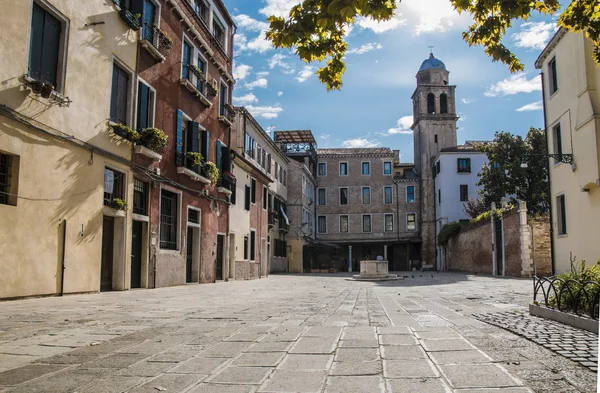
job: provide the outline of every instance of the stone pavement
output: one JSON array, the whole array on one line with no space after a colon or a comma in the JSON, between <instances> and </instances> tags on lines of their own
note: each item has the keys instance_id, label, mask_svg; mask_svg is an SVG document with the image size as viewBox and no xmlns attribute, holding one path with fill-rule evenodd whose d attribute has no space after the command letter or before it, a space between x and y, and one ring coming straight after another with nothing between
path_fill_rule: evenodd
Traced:
<instances>
[{"instance_id":1,"label":"stone pavement","mask_svg":"<svg viewBox=\"0 0 600 393\"><path fill-rule=\"evenodd\" d=\"M592 392L596 390L596 373L519 336L477 320L472 315L505 311L525 311L530 298L531 281L445 273L423 273L399 282L375 283L346 281L344 275L279 275L260 280L167 288L25 300L0 303L0 392L142 392L290 392L387 392L453 392L457 393Z\"/></svg>"}]
</instances>

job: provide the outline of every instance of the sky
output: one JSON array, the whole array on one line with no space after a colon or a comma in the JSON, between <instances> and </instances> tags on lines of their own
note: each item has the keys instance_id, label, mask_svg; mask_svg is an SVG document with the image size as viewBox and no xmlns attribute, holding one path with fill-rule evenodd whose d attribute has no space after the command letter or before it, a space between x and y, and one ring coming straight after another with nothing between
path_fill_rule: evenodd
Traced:
<instances>
[{"instance_id":1,"label":"sky","mask_svg":"<svg viewBox=\"0 0 600 393\"><path fill-rule=\"evenodd\" d=\"M264 37L264 31L269 27L266 18L270 15L286 16L297 0L224 0L237 25L234 41L234 75L237 81L233 94L233 105L246 107L267 131L276 130L310 129L321 147L388 147L401 150L401 162L413 162L412 115L412 95L416 86L416 74L421 64L429 55L431 45L435 57L443 61L450 73L450 83L456 85L456 104L458 116L458 144L468 140L491 140L497 130L525 136L530 127L543 128L540 76L533 64L556 30L556 17L534 15L528 21L515 23L505 36L504 44L514 51L525 66L524 72L511 74L505 64L492 62L481 47L470 47L462 39L461 34L469 24L469 18L454 11L449 0L402 0L392 20L380 23L360 18L347 36L346 70L341 91L327 91L316 76L317 64L307 64L297 58L292 50L274 49Z\"/></svg>"}]
</instances>

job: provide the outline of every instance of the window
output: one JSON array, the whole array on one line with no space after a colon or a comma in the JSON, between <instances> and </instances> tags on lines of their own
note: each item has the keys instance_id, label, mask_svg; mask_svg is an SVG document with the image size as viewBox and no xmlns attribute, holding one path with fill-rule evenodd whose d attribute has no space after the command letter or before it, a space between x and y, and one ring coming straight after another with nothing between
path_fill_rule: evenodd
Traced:
<instances>
[{"instance_id":1,"label":"window","mask_svg":"<svg viewBox=\"0 0 600 393\"><path fill-rule=\"evenodd\" d=\"M267 168L266 166L267 173L271 174L272 160L270 152L268 155L267 153Z\"/></svg>"},{"instance_id":2,"label":"window","mask_svg":"<svg viewBox=\"0 0 600 393\"><path fill-rule=\"evenodd\" d=\"M163 189L161 192L160 225L160 249L177 250L177 237L178 215L178 195L172 192Z\"/></svg>"},{"instance_id":3,"label":"window","mask_svg":"<svg viewBox=\"0 0 600 393\"><path fill-rule=\"evenodd\" d=\"M110 120L116 123L124 124L128 124L127 117L127 105L129 98L130 74L115 63L113 63L112 86L111 91Z\"/></svg>"},{"instance_id":4,"label":"window","mask_svg":"<svg viewBox=\"0 0 600 393\"><path fill-rule=\"evenodd\" d=\"M362 187L362 203L365 204L370 204L370 187Z\"/></svg>"},{"instance_id":5,"label":"window","mask_svg":"<svg viewBox=\"0 0 600 393\"><path fill-rule=\"evenodd\" d=\"M339 220L339 227L340 225L339 231L343 233L348 233L349 231L349 216L347 215L340 215Z\"/></svg>"},{"instance_id":6,"label":"window","mask_svg":"<svg viewBox=\"0 0 600 393\"><path fill-rule=\"evenodd\" d=\"M283 184L283 167L281 166L279 166L279 179L282 184Z\"/></svg>"},{"instance_id":7,"label":"window","mask_svg":"<svg viewBox=\"0 0 600 393\"><path fill-rule=\"evenodd\" d=\"M427 113L430 114L434 114L435 112L435 97L433 93L429 93L427 96Z\"/></svg>"},{"instance_id":8,"label":"window","mask_svg":"<svg viewBox=\"0 0 600 393\"><path fill-rule=\"evenodd\" d=\"M558 235L567 235L566 209L565 200L565 194L556 197L557 213L558 231Z\"/></svg>"},{"instance_id":9,"label":"window","mask_svg":"<svg viewBox=\"0 0 600 393\"><path fill-rule=\"evenodd\" d=\"M318 201L318 205L319 205L323 206L327 204L326 199L326 189L324 188L319 188L318 191L317 197Z\"/></svg>"},{"instance_id":10,"label":"window","mask_svg":"<svg viewBox=\"0 0 600 393\"><path fill-rule=\"evenodd\" d=\"M250 260L254 261L256 256L256 233L253 229L250 234Z\"/></svg>"},{"instance_id":11,"label":"window","mask_svg":"<svg viewBox=\"0 0 600 393\"><path fill-rule=\"evenodd\" d=\"M183 42L182 63L182 78L188 79L192 79L190 77L190 72L189 68L192 63L192 47L188 42L184 40Z\"/></svg>"},{"instance_id":12,"label":"window","mask_svg":"<svg viewBox=\"0 0 600 393\"><path fill-rule=\"evenodd\" d=\"M549 83L550 93L551 95L555 93L558 89L557 76L556 57L552 58L548 64L548 73Z\"/></svg>"},{"instance_id":13,"label":"window","mask_svg":"<svg viewBox=\"0 0 600 393\"><path fill-rule=\"evenodd\" d=\"M275 169L274 173L276 181L278 178L278 176L279 166L277 162L275 162Z\"/></svg>"},{"instance_id":14,"label":"window","mask_svg":"<svg viewBox=\"0 0 600 393\"><path fill-rule=\"evenodd\" d=\"M438 189L438 203L442 204L441 203L441 189Z\"/></svg>"},{"instance_id":15,"label":"window","mask_svg":"<svg viewBox=\"0 0 600 393\"><path fill-rule=\"evenodd\" d=\"M501 169L501 164L498 162L493 162L491 165L492 169Z\"/></svg>"},{"instance_id":16,"label":"window","mask_svg":"<svg viewBox=\"0 0 600 393\"><path fill-rule=\"evenodd\" d=\"M553 146L554 154L558 155L559 156L555 158L555 164L557 164L561 162L562 154L563 153L562 148L562 135L560 123L555 126L554 126L552 130L553 139Z\"/></svg>"},{"instance_id":17,"label":"window","mask_svg":"<svg viewBox=\"0 0 600 393\"><path fill-rule=\"evenodd\" d=\"M325 163L318 163L318 176L326 176L327 172L327 164Z\"/></svg>"},{"instance_id":18,"label":"window","mask_svg":"<svg viewBox=\"0 0 600 393\"><path fill-rule=\"evenodd\" d=\"M245 203L244 207L246 211L249 211L250 209L250 196L251 190L249 186L247 185L245 185Z\"/></svg>"},{"instance_id":19,"label":"window","mask_svg":"<svg viewBox=\"0 0 600 393\"><path fill-rule=\"evenodd\" d=\"M384 204L392 204L393 196L392 192L392 188L391 186L388 186L384 187Z\"/></svg>"},{"instance_id":20,"label":"window","mask_svg":"<svg viewBox=\"0 0 600 393\"><path fill-rule=\"evenodd\" d=\"M285 169L283 172L283 185L287 187L287 172Z\"/></svg>"},{"instance_id":21,"label":"window","mask_svg":"<svg viewBox=\"0 0 600 393\"><path fill-rule=\"evenodd\" d=\"M225 49L226 45L225 36L226 29L224 25L221 21L216 14L213 14L213 35L218 44L220 45L222 49Z\"/></svg>"},{"instance_id":22,"label":"window","mask_svg":"<svg viewBox=\"0 0 600 393\"><path fill-rule=\"evenodd\" d=\"M347 176L348 174L348 163L343 162L339 164L340 166L340 171L339 169L340 175L341 176Z\"/></svg>"},{"instance_id":23,"label":"window","mask_svg":"<svg viewBox=\"0 0 600 393\"><path fill-rule=\"evenodd\" d=\"M112 206L114 199L118 199L125 200L125 176L122 172L115 171L109 168L105 168L104 179L104 205L108 206Z\"/></svg>"},{"instance_id":24,"label":"window","mask_svg":"<svg viewBox=\"0 0 600 393\"><path fill-rule=\"evenodd\" d=\"M406 202L409 203L414 203L415 199L415 186L407 186L407 197Z\"/></svg>"},{"instance_id":25,"label":"window","mask_svg":"<svg viewBox=\"0 0 600 393\"><path fill-rule=\"evenodd\" d=\"M209 17L209 6L205 0L194 0L193 3L194 10L198 16L200 16L205 23L208 23Z\"/></svg>"},{"instance_id":26,"label":"window","mask_svg":"<svg viewBox=\"0 0 600 393\"><path fill-rule=\"evenodd\" d=\"M263 209L266 210L267 208L267 202L268 198L267 197L268 193L267 188L266 186L263 186L262 204Z\"/></svg>"},{"instance_id":27,"label":"window","mask_svg":"<svg viewBox=\"0 0 600 393\"><path fill-rule=\"evenodd\" d=\"M200 224L199 211L188 207L188 214L187 218L188 224Z\"/></svg>"},{"instance_id":28,"label":"window","mask_svg":"<svg viewBox=\"0 0 600 393\"><path fill-rule=\"evenodd\" d=\"M471 162L470 158L458 158L457 161L457 172L462 173L470 173L471 171Z\"/></svg>"},{"instance_id":29,"label":"window","mask_svg":"<svg viewBox=\"0 0 600 393\"><path fill-rule=\"evenodd\" d=\"M322 234L327 233L327 220L326 216L318 216L318 222L317 229L318 233Z\"/></svg>"},{"instance_id":30,"label":"window","mask_svg":"<svg viewBox=\"0 0 600 393\"><path fill-rule=\"evenodd\" d=\"M150 87L150 86L140 81L138 83L138 93L137 112L136 123L137 129L143 129L153 127L154 109L155 95L154 91Z\"/></svg>"},{"instance_id":31,"label":"window","mask_svg":"<svg viewBox=\"0 0 600 393\"><path fill-rule=\"evenodd\" d=\"M443 92L440 96L440 113L443 114L447 114L448 112L448 98L446 94L444 93Z\"/></svg>"},{"instance_id":32,"label":"window","mask_svg":"<svg viewBox=\"0 0 600 393\"><path fill-rule=\"evenodd\" d=\"M251 179L251 203L254 204L256 203L256 179L252 178Z\"/></svg>"},{"instance_id":33,"label":"window","mask_svg":"<svg viewBox=\"0 0 600 393\"><path fill-rule=\"evenodd\" d=\"M362 218L362 230L367 233L371 232L371 216L369 215L363 215Z\"/></svg>"},{"instance_id":34,"label":"window","mask_svg":"<svg viewBox=\"0 0 600 393\"><path fill-rule=\"evenodd\" d=\"M345 188L340 188L340 205L348 205L348 201L349 197L348 192L348 188L343 187Z\"/></svg>"},{"instance_id":35,"label":"window","mask_svg":"<svg viewBox=\"0 0 600 393\"><path fill-rule=\"evenodd\" d=\"M17 186L18 180L15 175L17 173L19 158L16 156L0 153L0 204L17 206Z\"/></svg>"},{"instance_id":36,"label":"window","mask_svg":"<svg viewBox=\"0 0 600 393\"><path fill-rule=\"evenodd\" d=\"M416 231L416 213L408 213L407 216L407 231Z\"/></svg>"},{"instance_id":37,"label":"window","mask_svg":"<svg viewBox=\"0 0 600 393\"><path fill-rule=\"evenodd\" d=\"M394 215L392 214L385 214L384 217L384 228L385 232L393 232L394 230L394 219L393 221Z\"/></svg>"},{"instance_id":38,"label":"window","mask_svg":"<svg viewBox=\"0 0 600 393\"><path fill-rule=\"evenodd\" d=\"M438 141L438 136L436 133L434 136L434 143L436 143L437 145Z\"/></svg>"},{"instance_id":39,"label":"window","mask_svg":"<svg viewBox=\"0 0 600 393\"><path fill-rule=\"evenodd\" d=\"M28 76L41 82L51 84L54 90L62 91L63 61L62 57L66 47L66 33L68 26L64 21L57 19L57 16L63 19L62 17L40 6L37 2L33 2L30 38L30 46L28 68Z\"/></svg>"},{"instance_id":40,"label":"window","mask_svg":"<svg viewBox=\"0 0 600 393\"><path fill-rule=\"evenodd\" d=\"M384 162L384 175L391 175L392 173L392 163L390 162Z\"/></svg>"},{"instance_id":41,"label":"window","mask_svg":"<svg viewBox=\"0 0 600 393\"><path fill-rule=\"evenodd\" d=\"M465 202L463 201L468 201L468 185L460 185L460 201Z\"/></svg>"},{"instance_id":42,"label":"window","mask_svg":"<svg viewBox=\"0 0 600 393\"><path fill-rule=\"evenodd\" d=\"M148 184L138 179L134 179L133 192L133 214L148 215Z\"/></svg>"},{"instance_id":43,"label":"window","mask_svg":"<svg viewBox=\"0 0 600 393\"><path fill-rule=\"evenodd\" d=\"M362 162L362 175L370 175L370 162Z\"/></svg>"},{"instance_id":44,"label":"window","mask_svg":"<svg viewBox=\"0 0 600 393\"><path fill-rule=\"evenodd\" d=\"M249 254L249 240L248 236L244 236L244 260L248 260Z\"/></svg>"},{"instance_id":45,"label":"window","mask_svg":"<svg viewBox=\"0 0 600 393\"><path fill-rule=\"evenodd\" d=\"M220 99L219 114L225 116L226 114L225 104L229 104L229 86L221 81L220 87L220 91L219 93L220 95ZM259 161L260 159L260 153L259 155Z\"/></svg>"}]
</instances>

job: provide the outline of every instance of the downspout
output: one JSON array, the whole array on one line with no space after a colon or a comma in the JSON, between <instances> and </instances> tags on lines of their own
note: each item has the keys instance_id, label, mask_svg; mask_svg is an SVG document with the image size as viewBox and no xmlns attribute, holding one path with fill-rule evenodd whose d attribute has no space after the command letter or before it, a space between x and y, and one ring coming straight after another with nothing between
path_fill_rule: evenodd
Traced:
<instances>
[{"instance_id":1,"label":"downspout","mask_svg":"<svg viewBox=\"0 0 600 393\"><path fill-rule=\"evenodd\" d=\"M65 265L66 243L66 237L67 221L68 220L64 219L63 228L63 240L62 248L61 269L61 281L60 296L63 296L64 292L64 287Z\"/></svg>"},{"instance_id":2,"label":"downspout","mask_svg":"<svg viewBox=\"0 0 600 393\"><path fill-rule=\"evenodd\" d=\"M549 210L550 232L551 263L552 270L551 272L553 276L555 273L555 254L554 231L553 218L552 199L551 178L550 161L548 157L546 161L547 166L548 186ZM542 95L544 130L546 146L546 154L550 153L549 152L549 148L547 131L546 100L545 88L544 79L544 71L540 72L542 88Z\"/></svg>"}]
</instances>

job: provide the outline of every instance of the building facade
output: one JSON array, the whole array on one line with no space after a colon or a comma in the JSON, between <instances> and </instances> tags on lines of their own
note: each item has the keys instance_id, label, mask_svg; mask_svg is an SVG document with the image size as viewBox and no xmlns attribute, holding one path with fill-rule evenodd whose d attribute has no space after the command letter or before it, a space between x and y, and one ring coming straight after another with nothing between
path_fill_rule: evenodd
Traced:
<instances>
[{"instance_id":1,"label":"building facade","mask_svg":"<svg viewBox=\"0 0 600 393\"><path fill-rule=\"evenodd\" d=\"M570 259L593 261L600 259L600 250L597 244L597 235L600 230L600 93L596 88L600 83L600 70L593 58L594 47L591 41L585 37L584 33L571 33L561 27L540 55L535 64L542 74L545 126L549 153L556 155L549 159L549 172L554 270L558 272L570 271Z\"/></svg>"}]
</instances>

